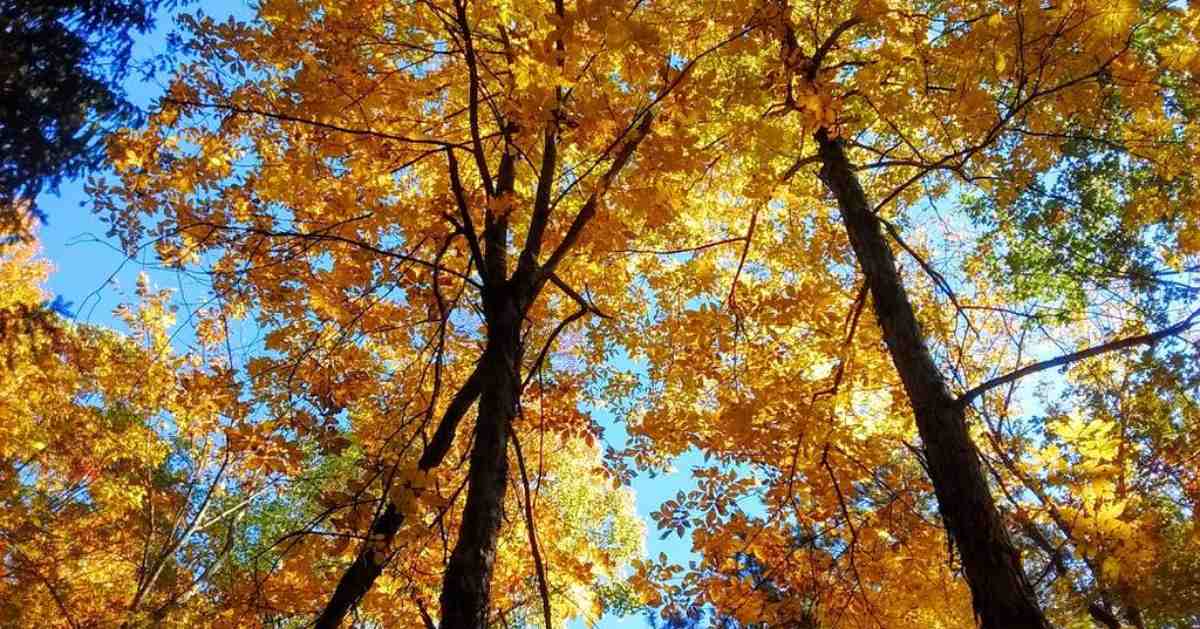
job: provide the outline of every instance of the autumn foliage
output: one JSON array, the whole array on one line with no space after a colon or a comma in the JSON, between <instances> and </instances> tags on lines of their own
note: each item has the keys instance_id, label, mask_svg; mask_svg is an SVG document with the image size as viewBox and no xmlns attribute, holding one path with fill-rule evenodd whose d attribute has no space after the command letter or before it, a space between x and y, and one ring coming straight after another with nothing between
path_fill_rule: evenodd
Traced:
<instances>
[{"instance_id":1,"label":"autumn foliage","mask_svg":"<svg viewBox=\"0 0 1200 629\"><path fill-rule=\"evenodd\" d=\"M1181 627L1200 622L1200 340L1200 183L1193 168L1200 143L1200 13L1194 3L1078 0L1055 2L722 0L707 2L263 0L250 21L181 18L187 46L152 116L108 141L112 174L88 182L93 204L127 252L153 251L158 265L204 282L208 299L181 321L174 296L146 275L118 316L124 331L65 319L43 307L46 266L28 244L5 249L0 267L0 409L0 624L7 626L208 626L561 627L631 612L674 627ZM641 521L633 490L684 461L687 486ZM646 556L644 535L690 539L690 556Z\"/></svg>"}]
</instances>

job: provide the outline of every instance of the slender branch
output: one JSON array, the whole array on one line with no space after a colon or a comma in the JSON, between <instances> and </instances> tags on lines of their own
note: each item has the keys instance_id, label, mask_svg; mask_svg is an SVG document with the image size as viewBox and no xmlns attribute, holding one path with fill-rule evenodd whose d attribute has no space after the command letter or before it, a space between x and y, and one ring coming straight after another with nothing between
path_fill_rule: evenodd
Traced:
<instances>
[{"instance_id":1,"label":"slender branch","mask_svg":"<svg viewBox=\"0 0 1200 629\"><path fill-rule=\"evenodd\" d=\"M468 69L468 78L469 82L468 91L469 102L468 113L473 155L486 192L491 196L495 191L483 147L479 124L479 76L476 51L474 46L472 34L466 13L466 0L455 0L456 17L463 39L465 57Z\"/></svg>"},{"instance_id":2,"label":"slender branch","mask_svg":"<svg viewBox=\"0 0 1200 629\"><path fill-rule=\"evenodd\" d=\"M526 465L516 432L514 431L510 436L516 456L520 472L525 495L524 508L525 521L531 553L538 581L539 592L541 599L546 628L553 627L551 606L546 572L543 560L537 540L535 522L532 507L532 495Z\"/></svg>"},{"instance_id":3,"label":"slender branch","mask_svg":"<svg viewBox=\"0 0 1200 629\"><path fill-rule=\"evenodd\" d=\"M780 182L787 182L802 168L807 165L820 163L820 155L800 156L780 177Z\"/></svg>"},{"instance_id":4,"label":"slender branch","mask_svg":"<svg viewBox=\"0 0 1200 629\"><path fill-rule=\"evenodd\" d=\"M736 289L750 249L758 218L758 207L751 214L749 225L745 236L743 237L744 243L737 266L726 301L736 313L738 309L736 297Z\"/></svg>"},{"instance_id":5,"label":"slender branch","mask_svg":"<svg viewBox=\"0 0 1200 629\"><path fill-rule=\"evenodd\" d=\"M553 206L552 201L554 177L557 166L557 141L560 129L564 96L561 85L555 85L555 103L550 113L550 118L544 131L543 149L531 219L525 242L518 264L518 273L523 275L531 272L536 266ZM560 76L563 71L565 60L565 47L560 30L555 42L555 53L556 63ZM565 10L563 0L554 0L555 14L560 24L564 18Z\"/></svg>"},{"instance_id":6,"label":"slender branch","mask_svg":"<svg viewBox=\"0 0 1200 629\"><path fill-rule=\"evenodd\" d=\"M249 234L270 238L293 238L301 240L335 242L356 247L375 254L409 262L434 270L440 270L457 277L478 288L483 288L480 284L464 273L446 267L442 267L430 261L400 252L381 248L363 241L322 231L307 232L292 230L279 231L254 227L225 225L204 221L198 221L180 228L179 232L194 227L207 227L212 229Z\"/></svg>"},{"instance_id":7,"label":"slender branch","mask_svg":"<svg viewBox=\"0 0 1200 629\"><path fill-rule=\"evenodd\" d=\"M587 306L582 306L579 310L575 311L556 326L539 352L526 377L522 383L521 390L525 389L535 374L538 373L545 360L550 348L557 337L567 326L586 315L588 311Z\"/></svg>"},{"instance_id":8,"label":"slender branch","mask_svg":"<svg viewBox=\"0 0 1200 629\"><path fill-rule=\"evenodd\" d=\"M1186 318L1168 327L1152 333L1127 337L1025 366L1004 375L985 382L969 390L958 398L957 403L965 407L991 389L1010 383L1032 374L1056 367L1063 366L1102 354L1142 345L1153 345L1164 339L1178 335L1190 329L1200 317L1200 308Z\"/></svg>"},{"instance_id":9,"label":"slender branch","mask_svg":"<svg viewBox=\"0 0 1200 629\"><path fill-rule=\"evenodd\" d=\"M430 145L448 148L463 145L455 143L438 140L414 138L406 136L369 129L354 128L300 117L295 115L252 108L223 103L210 103L165 97L162 102L182 107L219 110L242 115L254 115L285 122L290 122L351 135L357 135L421 145Z\"/></svg>"},{"instance_id":10,"label":"slender branch","mask_svg":"<svg viewBox=\"0 0 1200 629\"><path fill-rule=\"evenodd\" d=\"M851 533L851 538L848 543L848 550L851 569L855 578L859 594L866 606L873 611L873 604L867 596L865 588L857 566L856 557L856 549L859 536L858 531L853 522L852 517L848 510L846 501L837 478L828 460L829 444L827 443L822 454L821 463L828 473L833 485L841 512Z\"/></svg>"},{"instance_id":11,"label":"slender branch","mask_svg":"<svg viewBox=\"0 0 1200 629\"><path fill-rule=\"evenodd\" d=\"M612 182L630 159L637 148L649 133L654 117L654 108L681 84L698 62L731 42L735 41L752 31L754 26L741 30L703 51L688 61L654 98L651 102L633 116L629 124L604 154L616 150L613 161L583 206L574 218L563 239L553 251L545 263L532 274L525 289L535 295L549 274L553 273L562 259L579 238L585 226L595 214L599 204ZM664 76L669 72L669 64L664 66ZM580 181L585 177L579 177L572 185Z\"/></svg>"},{"instance_id":12,"label":"slender branch","mask_svg":"<svg viewBox=\"0 0 1200 629\"><path fill-rule=\"evenodd\" d=\"M162 550L141 586L137 591L129 607L131 612L136 612L147 594L152 590L166 566L168 559L191 537L206 514L214 495L231 460L231 454L227 449L224 458L201 502L195 515L189 524L175 540L171 540ZM183 509L187 508L186 503Z\"/></svg>"},{"instance_id":13,"label":"slender branch","mask_svg":"<svg viewBox=\"0 0 1200 629\"><path fill-rule=\"evenodd\" d=\"M869 290L868 284L864 281L857 292L847 324L848 328L842 349L843 353L833 374L833 381L830 387L813 393L810 399L810 405L815 403L821 396L836 396L843 381L847 364L860 319L866 304Z\"/></svg>"},{"instance_id":14,"label":"slender branch","mask_svg":"<svg viewBox=\"0 0 1200 629\"><path fill-rule=\"evenodd\" d=\"M425 629L437 629L437 627L423 602L416 598L417 607L422 619Z\"/></svg>"},{"instance_id":15,"label":"slender branch","mask_svg":"<svg viewBox=\"0 0 1200 629\"><path fill-rule=\"evenodd\" d=\"M900 247L911 256L933 281L935 285L945 293L957 312L963 319L970 330L978 336L978 332L975 328L969 316L967 316L956 294L945 277L903 240L898 230L892 223L876 215L876 218Z\"/></svg>"},{"instance_id":16,"label":"slender branch","mask_svg":"<svg viewBox=\"0 0 1200 629\"><path fill-rule=\"evenodd\" d=\"M614 317L603 312L571 287L555 274L551 274L550 279L552 283L575 301L580 306L590 312L602 318L611 319Z\"/></svg>"},{"instance_id":17,"label":"slender branch","mask_svg":"<svg viewBox=\"0 0 1200 629\"><path fill-rule=\"evenodd\" d=\"M643 115L634 132L618 150L612 163L572 222L562 240L536 274L534 278L534 287L541 284L554 271L570 249L578 240L587 224L596 213L600 202L616 177L629 161L637 148L649 133L654 116L648 110Z\"/></svg>"},{"instance_id":18,"label":"slender branch","mask_svg":"<svg viewBox=\"0 0 1200 629\"><path fill-rule=\"evenodd\" d=\"M661 250L649 249L623 249L617 250L613 253L636 254L671 255L686 253L693 253L702 251L719 246L739 242L745 240L744 236L737 236L739 237L728 238L695 246Z\"/></svg>"},{"instance_id":19,"label":"slender branch","mask_svg":"<svg viewBox=\"0 0 1200 629\"><path fill-rule=\"evenodd\" d=\"M861 17L855 16L843 22L836 27L814 53L805 77L810 82L815 80L823 62L828 53L832 50L840 36L853 27L863 22Z\"/></svg>"},{"instance_id":20,"label":"slender branch","mask_svg":"<svg viewBox=\"0 0 1200 629\"><path fill-rule=\"evenodd\" d=\"M448 162L449 178L452 191L463 224L460 227L466 237L476 267L482 275L482 271L485 267L483 254L478 239L464 189L460 177L458 162L452 149L446 149Z\"/></svg>"},{"instance_id":21,"label":"slender branch","mask_svg":"<svg viewBox=\"0 0 1200 629\"><path fill-rule=\"evenodd\" d=\"M73 617L57 589L49 579L38 571L30 569L29 572L38 578L44 584L68 625L72 629L78 629L80 626Z\"/></svg>"}]
</instances>

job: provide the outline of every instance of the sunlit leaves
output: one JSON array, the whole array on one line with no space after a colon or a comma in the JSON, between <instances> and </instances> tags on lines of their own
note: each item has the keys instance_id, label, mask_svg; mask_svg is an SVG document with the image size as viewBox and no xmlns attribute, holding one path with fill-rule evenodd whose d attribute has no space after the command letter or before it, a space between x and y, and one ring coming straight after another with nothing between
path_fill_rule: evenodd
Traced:
<instances>
[{"instance_id":1,"label":"sunlit leaves","mask_svg":"<svg viewBox=\"0 0 1200 629\"><path fill-rule=\"evenodd\" d=\"M957 627L974 623L968 594L951 556L907 399L835 209L817 175L813 132L840 137L889 237L937 367L958 392L1042 357L1162 326L1194 303L1200 193L1190 166L1198 149L1194 7L1131 2L937 3L884 0L817 6L796 2L563 2L469 2L461 25L453 3L267 1L248 22L185 18L191 46L156 113L109 143L115 177L90 184L97 206L129 251L150 246L164 265L208 279L213 302L197 315L195 356L177 354L175 296L141 280L136 305L120 311L128 337L78 327L16 343L8 356L15 381L40 378L34 395L4 394L16 420L0 440L0 456L28 458L71 479L95 481L95 498L132 517L148 506L196 509L188 485L206 486L227 449L242 483L225 495L263 490L231 533L233 561L199 589L229 622L304 622L358 552L386 569L357 612L384 626L416 626L438 600L438 581L458 529L475 416L457 425L443 465L426 471L418 462L453 394L468 380L489 338L483 270L473 249L482 227L502 224L511 232L494 245L515 263L535 225L544 220L542 263L587 207L596 214L520 319L526 351L515 430L529 459L531 487L508 491L492 589L499 624L542 623L523 521L528 511L543 545L555 623L649 603L663 618L818 626ZM1196 542L1187 514L1200 501L1192 352L1185 342L1068 374L1038 400L1025 385L988 391L968 414L989 475L1014 530L1042 532L1050 547L1019 538L1042 600L1065 625L1085 622L1083 603L1102 595L1166 616L1181 613L1164 592L1196 596L1187 555ZM657 475L681 455L705 459L683 471L693 483L651 513L656 536L691 542L696 558L640 561L642 529L625 486L638 471ZM625 168L613 178L603 174L634 125L653 121ZM44 299L13 264L12 301L30 307ZM406 518L394 537L368 531L389 504ZM610 411L630 441L609 444L591 410ZM104 470L71 456L83 439L96 443ZM514 160L512 191L495 193L503 155ZM38 421L69 410L74 432ZM548 136L558 156L540 187ZM76 391L98 392L105 404L76 401ZM539 189L549 195L548 215L537 216ZM141 481L147 469L162 473L162 487ZM212 532L196 554L222 547ZM250 325L250 341L229 332ZM466 54L466 29L479 53Z\"/></svg>"}]
</instances>

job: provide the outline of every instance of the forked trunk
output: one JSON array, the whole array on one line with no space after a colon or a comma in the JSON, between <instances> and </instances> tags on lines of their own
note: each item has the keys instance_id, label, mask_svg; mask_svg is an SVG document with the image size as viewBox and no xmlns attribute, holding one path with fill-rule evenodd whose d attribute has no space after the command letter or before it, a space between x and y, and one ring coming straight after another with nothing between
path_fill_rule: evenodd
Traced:
<instances>
[{"instance_id":1,"label":"forked trunk","mask_svg":"<svg viewBox=\"0 0 1200 629\"><path fill-rule=\"evenodd\" d=\"M942 518L960 554L976 613L984 629L1049 629L987 485L978 454L966 428L965 409L950 392L922 336L913 309L900 278L891 251L839 140L830 138L824 129L818 131L821 178L837 199L841 216L872 296L875 312L887 345L912 406Z\"/></svg>"}]
</instances>

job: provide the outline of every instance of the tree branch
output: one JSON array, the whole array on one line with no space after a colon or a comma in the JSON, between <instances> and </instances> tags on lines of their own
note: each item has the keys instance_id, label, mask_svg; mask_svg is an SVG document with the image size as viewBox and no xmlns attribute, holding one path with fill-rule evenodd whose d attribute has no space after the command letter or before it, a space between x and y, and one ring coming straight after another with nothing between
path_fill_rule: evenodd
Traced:
<instances>
[{"instance_id":1,"label":"tree branch","mask_svg":"<svg viewBox=\"0 0 1200 629\"><path fill-rule=\"evenodd\" d=\"M479 124L479 78L477 58L472 35L466 12L466 0L455 0L456 19L463 39L465 57L468 68L468 77L469 83L468 90L469 102L468 113L473 155L486 192L490 196L494 195L495 191L483 148Z\"/></svg>"},{"instance_id":2,"label":"tree branch","mask_svg":"<svg viewBox=\"0 0 1200 629\"><path fill-rule=\"evenodd\" d=\"M600 202L614 180L629 161L637 148L649 133L654 116L648 110L642 116L633 133L618 150L611 165L601 178L597 186L573 220L562 240L539 270L534 275L532 288L537 288L552 274L570 249L578 240L585 226L596 213Z\"/></svg>"},{"instance_id":3,"label":"tree branch","mask_svg":"<svg viewBox=\"0 0 1200 629\"><path fill-rule=\"evenodd\" d=\"M341 577L327 604L315 622L316 629L336 629L347 614L369 590L375 580L382 572L386 559L378 561L373 557L375 546L369 541L363 545L354 562ZM482 377L477 367L452 399L430 443L426 446L418 463L420 469L427 471L441 464L451 445L459 422L479 396L482 386ZM386 496L387 505L383 512L372 524L368 540L378 540L386 547L404 522L404 515Z\"/></svg>"},{"instance_id":4,"label":"tree branch","mask_svg":"<svg viewBox=\"0 0 1200 629\"><path fill-rule=\"evenodd\" d=\"M863 21L861 17L855 16L843 22L837 26L815 52L811 59L809 67L806 73L805 78L810 82L815 80L820 69L824 59L836 44L839 37L851 28L859 24Z\"/></svg>"},{"instance_id":5,"label":"tree branch","mask_svg":"<svg viewBox=\"0 0 1200 629\"><path fill-rule=\"evenodd\" d=\"M525 520L530 549L538 582L538 586L542 604L545 626L548 628L553 626L551 606L546 571L537 540L535 522L532 507L532 495L526 465L516 432L514 430L510 435L518 463L525 495L524 508Z\"/></svg>"},{"instance_id":6,"label":"tree branch","mask_svg":"<svg viewBox=\"0 0 1200 629\"><path fill-rule=\"evenodd\" d=\"M1007 384L1032 374L1056 367L1068 365L1098 355L1141 345L1153 345L1166 338L1176 336L1190 329L1200 315L1200 308L1186 318L1173 325L1155 332L1123 338L1075 352L1063 355L1026 366L978 385L960 396L957 401L959 405L965 407L991 389Z\"/></svg>"},{"instance_id":7,"label":"tree branch","mask_svg":"<svg viewBox=\"0 0 1200 629\"><path fill-rule=\"evenodd\" d=\"M588 311L587 306L581 306L581 308L570 315L559 323L551 333L544 344L521 385L521 389L524 390L543 364L551 346L559 334L570 324L586 315Z\"/></svg>"},{"instance_id":8,"label":"tree branch","mask_svg":"<svg viewBox=\"0 0 1200 629\"><path fill-rule=\"evenodd\" d=\"M555 103L550 113L550 119L544 131L543 151L534 200L532 215L524 246L518 262L518 273L524 275L530 274L536 266L541 249L552 208L552 197L554 178L557 166L557 141L564 97L561 84L555 87ZM561 76L565 61L565 47L560 30L555 42L556 64ZM563 0L554 0L555 14L560 24L564 18L565 10Z\"/></svg>"},{"instance_id":9,"label":"tree branch","mask_svg":"<svg viewBox=\"0 0 1200 629\"><path fill-rule=\"evenodd\" d=\"M551 274L550 279L552 283L575 301L579 305L586 310L602 318L609 319L613 317L603 312L579 293L567 284L555 274Z\"/></svg>"},{"instance_id":10,"label":"tree branch","mask_svg":"<svg viewBox=\"0 0 1200 629\"><path fill-rule=\"evenodd\" d=\"M448 162L449 178L451 188L460 217L463 223L460 227L466 238L476 267L481 273L485 267L483 254L480 246L463 185L461 181L457 160L451 148L446 149Z\"/></svg>"},{"instance_id":11,"label":"tree branch","mask_svg":"<svg viewBox=\"0 0 1200 629\"><path fill-rule=\"evenodd\" d=\"M348 127L332 123L322 122L284 113L263 110L222 103L209 103L164 97L163 102L182 107L192 107L202 109L211 109L244 115L255 115L280 121L296 123L345 134L364 136L421 145L430 145L448 148L462 145L454 143L438 140L414 138L406 136L368 129L361 129Z\"/></svg>"},{"instance_id":12,"label":"tree branch","mask_svg":"<svg viewBox=\"0 0 1200 629\"><path fill-rule=\"evenodd\" d=\"M632 254L674 255L676 254L700 252L710 248L732 243L741 242L745 239L743 235L738 237L728 238L695 246L661 250L649 249L623 249L617 250L613 253Z\"/></svg>"}]
</instances>

